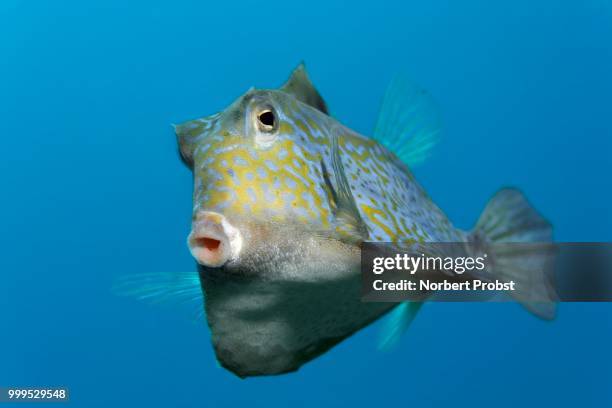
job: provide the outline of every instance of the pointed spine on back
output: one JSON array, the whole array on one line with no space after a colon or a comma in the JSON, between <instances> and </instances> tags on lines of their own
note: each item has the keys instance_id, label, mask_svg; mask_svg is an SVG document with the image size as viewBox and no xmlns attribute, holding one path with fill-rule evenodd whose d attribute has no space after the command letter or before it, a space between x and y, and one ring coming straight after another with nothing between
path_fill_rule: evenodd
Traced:
<instances>
[{"instance_id":1,"label":"pointed spine on back","mask_svg":"<svg viewBox=\"0 0 612 408\"><path fill-rule=\"evenodd\" d=\"M302 61L293 71L290 77L280 89L282 91L293 96L298 100L313 107L326 114L329 114L326 104L322 97L312 83L307 73L304 63Z\"/></svg>"}]
</instances>

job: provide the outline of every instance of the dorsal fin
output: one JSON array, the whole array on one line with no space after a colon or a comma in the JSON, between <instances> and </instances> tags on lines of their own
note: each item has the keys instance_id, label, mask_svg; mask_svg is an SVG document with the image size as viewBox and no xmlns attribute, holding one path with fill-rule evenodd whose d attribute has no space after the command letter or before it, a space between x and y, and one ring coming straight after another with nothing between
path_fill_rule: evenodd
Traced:
<instances>
[{"instance_id":1,"label":"dorsal fin","mask_svg":"<svg viewBox=\"0 0 612 408\"><path fill-rule=\"evenodd\" d=\"M374 132L374 138L383 144L406 164L411 167L421 163L427 158L438 139L441 129L441 122L437 105L429 93L414 83L398 75L390 84L384 98Z\"/></svg>"},{"instance_id":2,"label":"dorsal fin","mask_svg":"<svg viewBox=\"0 0 612 408\"><path fill-rule=\"evenodd\" d=\"M290 77L280 89L282 91L293 96L298 100L315 108L328 115L329 113L325 102L308 77L304 63L302 62L294 69Z\"/></svg>"}]
</instances>

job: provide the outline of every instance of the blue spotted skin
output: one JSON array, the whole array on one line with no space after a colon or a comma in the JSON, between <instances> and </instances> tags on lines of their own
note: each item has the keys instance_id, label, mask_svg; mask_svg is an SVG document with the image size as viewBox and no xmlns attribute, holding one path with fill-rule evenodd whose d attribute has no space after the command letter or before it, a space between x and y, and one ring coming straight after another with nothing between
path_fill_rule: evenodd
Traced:
<instances>
[{"instance_id":1,"label":"blue spotted skin","mask_svg":"<svg viewBox=\"0 0 612 408\"><path fill-rule=\"evenodd\" d=\"M512 242L550 241L550 225L537 214L518 191L502 190L488 205L472 234L456 229L415 180L407 166L397 156L375 140L353 132L329 115L324 102L310 82L301 64L279 90L250 90L220 113L181 124L176 128L181 154L194 173L194 229L202 216L220 220L241 234L241 248L221 265L199 267L199 279L205 294L205 310L217 359L221 365L241 377L292 372L394 308L394 303L361 301L362 290L360 241L398 242L411 247L427 242L474 242L479 246L489 240ZM550 292L542 262L524 264L519 257L508 254L490 272L492 278L528 280L527 291L512 294L535 313L546 318L554 314L554 302L534 306L529 300ZM392 340L411 322L420 305L399 308L400 316L393 321ZM394 117L391 110L382 109L381 129L392 129L395 123L402 125L406 116ZM399 151L419 151L397 141L389 144ZM410 302L423 302L429 293L413 293ZM387 142L391 133L377 131L377 135ZM442 270L438 279L449 278Z\"/></svg>"},{"instance_id":2,"label":"blue spotted skin","mask_svg":"<svg viewBox=\"0 0 612 408\"><path fill-rule=\"evenodd\" d=\"M327 113L325 104L300 65L280 90L249 90L220 113L184 123L176 127L181 155L194 173L193 217L196 223L200 214L226 219L243 237L240 253L218 268L200 266L199 275L205 295L205 308L216 356L222 366L242 377L292 372L389 311L395 304L361 301L360 249L357 243L364 240L412 243L463 240L463 232L453 228L446 217L415 181L407 166L382 145L345 127ZM261 119L265 113L273 113L274 121Z\"/></svg>"},{"instance_id":3,"label":"blue spotted skin","mask_svg":"<svg viewBox=\"0 0 612 408\"><path fill-rule=\"evenodd\" d=\"M453 228L447 218L418 184L405 164L378 142L352 131L328 115L280 90L250 90L221 113L187 122L177 127L182 156L194 167L194 214L199 210L215 211L229 217L247 217L252 221L287 223L302 225L310 229L332 232L344 228L334 216L334 183L332 157L332 137L337 136L342 166L357 208L367 228L365 240L404 242L438 242L463 240L463 233ZM272 109L277 116L276 129L271 133L259 128L257 116L260 112Z\"/></svg>"}]
</instances>

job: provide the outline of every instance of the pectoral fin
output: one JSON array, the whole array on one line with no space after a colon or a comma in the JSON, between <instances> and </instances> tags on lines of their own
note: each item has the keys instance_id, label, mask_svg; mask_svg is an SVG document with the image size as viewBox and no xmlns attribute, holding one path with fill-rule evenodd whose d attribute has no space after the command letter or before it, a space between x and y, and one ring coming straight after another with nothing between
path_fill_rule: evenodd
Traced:
<instances>
[{"instance_id":1,"label":"pectoral fin","mask_svg":"<svg viewBox=\"0 0 612 408\"><path fill-rule=\"evenodd\" d=\"M339 235L350 242L360 242L366 240L369 235L367 227L360 214L351 191L350 186L346 177L341 158L339 144L338 140L340 135L338 131L335 130L331 132L331 164L334 182L332 183L328 170L322 160L321 164L324 178L330 199L330 206L333 210L336 222L336 230Z\"/></svg>"}]
</instances>

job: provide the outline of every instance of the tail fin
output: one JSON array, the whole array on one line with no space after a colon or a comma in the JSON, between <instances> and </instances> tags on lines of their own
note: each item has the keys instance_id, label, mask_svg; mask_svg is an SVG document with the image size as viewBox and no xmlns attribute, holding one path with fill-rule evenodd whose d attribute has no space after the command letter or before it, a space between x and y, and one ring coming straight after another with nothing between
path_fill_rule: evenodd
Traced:
<instances>
[{"instance_id":1,"label":"tail fin","mask_svg":"<svg viewBox=\"0 0 612 408\"><path fill-rule=\"evenodd\" d=\"M520 191L513 189L501 189L489 202L471 234L471 242L477 246L485 245L484 249L489 256L490 271L488 276L505 281L514 281L516 289L510 294L531 312L544 319L553 319L556 311L556 296L552 285L551 274L554 258L554 252L552 244L552 227L527 201ZM519 245L529 243L534 245Z\"/></svg>"}]
</instances>

